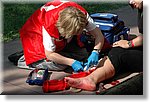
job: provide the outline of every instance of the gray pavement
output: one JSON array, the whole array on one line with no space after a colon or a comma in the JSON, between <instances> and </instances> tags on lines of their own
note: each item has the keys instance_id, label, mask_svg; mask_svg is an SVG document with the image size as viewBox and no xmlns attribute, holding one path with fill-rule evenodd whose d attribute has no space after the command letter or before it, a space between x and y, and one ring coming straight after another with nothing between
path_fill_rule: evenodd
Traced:
<instances>
[{"instance_id":1,"label":"gray pavement","mask_svg":"<svg viewBox=\"0 0 150 102\"><path fill-rule=\"evenodd\" d=\"M63 94L61 95L68 94L95 94L95 92L84 91L77 93L75 93L69 90L62 91L49 93L43 93L42 88L41 86L31 86L29 85L25 82L28 75L31 70L21 69L18 68L10 62L9 63L8 57L9 55L21 50L22 48L21 43L19 39L17 39L10 42L4 43L3 46L3 70L2 74L3 78L3 85L2 90L3 88L3 92L2 94L22 94L28 94L32 95L37 94L45 94L43 95L50 94ZM118 15L120 19L122 19L125 23L125 25L131 29L131 31L130 33L138 34L137 23L137 10L132 10L129 6L110 12L113 13L114 13ZM52 75L52 79L58 79L63 77L69 74L65 72L54 72Z\"/></svg>"}]
</instances>

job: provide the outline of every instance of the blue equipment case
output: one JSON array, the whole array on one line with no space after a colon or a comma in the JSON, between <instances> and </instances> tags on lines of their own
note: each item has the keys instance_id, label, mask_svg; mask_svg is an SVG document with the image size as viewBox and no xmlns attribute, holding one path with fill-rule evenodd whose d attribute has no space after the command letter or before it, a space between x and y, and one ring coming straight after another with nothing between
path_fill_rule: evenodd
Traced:
<instances>
[{"instance_id":1,"label":"blue equipment case","mask_svg":"<svg viewBox=\"0 0 150 102\"><path fill-rule=\"evenodd\" d=\"M126 28L125 25L123 21L118 18L118 15L109 13L95 13L90 15L93 19L96 24L96 26L100 28L103 34L110 44L114 44L112 43L115 42L121 39L121 36L124 37L122 38L128 40L128 34L130 30L127 26Z\"/></svg>"}]
</instances>

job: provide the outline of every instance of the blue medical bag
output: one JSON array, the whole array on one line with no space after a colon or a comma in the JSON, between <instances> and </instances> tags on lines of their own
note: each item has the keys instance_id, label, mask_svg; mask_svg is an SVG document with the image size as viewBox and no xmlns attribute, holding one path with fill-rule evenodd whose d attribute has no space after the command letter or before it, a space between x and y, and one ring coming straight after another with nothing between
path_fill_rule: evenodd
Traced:
<instances>
[{"instance_id":1,"label":"blue medical bag","mask_svg":"<svg viewBox=\"0 0 150 102\"><path fill-rule=\"evenodd\" d=\"M109 13L95 13L90 15L93 19L96 24L96 26L100 28L103 34L110 44L114 44L112 43L115 42L121 39L125 39L128 40L128 34L130 29L129 28L125 26L124 22L118 18L118 15Z\"/></svg>"}]
</instances>

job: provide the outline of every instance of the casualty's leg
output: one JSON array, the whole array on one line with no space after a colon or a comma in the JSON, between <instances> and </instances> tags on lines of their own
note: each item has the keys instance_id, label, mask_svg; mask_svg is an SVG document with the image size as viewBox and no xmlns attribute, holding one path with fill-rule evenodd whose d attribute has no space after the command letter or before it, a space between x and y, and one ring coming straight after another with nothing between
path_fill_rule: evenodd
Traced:
<instances>
[{"instance_id":1,"label":"casualty's leg","mask_svg":"<svg viewBox=\"0 0 150 102\"><path fill-rule=\"evenodd\" d=\"M96 89L96 85L97 83L107 79L113 77L115 73L115 70L109 59L110 58L106 58L103 64L103 66L101 66L98 68L96 70L86 77L82 78L71 78L67 77L65 78L68 84L72 87L78 88L91 91Z\"/></svg>"}]
</instances>

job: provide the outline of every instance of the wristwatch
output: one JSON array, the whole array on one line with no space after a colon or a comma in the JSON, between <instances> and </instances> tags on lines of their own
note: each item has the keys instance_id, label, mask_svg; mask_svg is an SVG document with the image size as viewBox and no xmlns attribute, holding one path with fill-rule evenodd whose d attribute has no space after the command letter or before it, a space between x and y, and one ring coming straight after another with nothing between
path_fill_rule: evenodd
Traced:
<instances>
[{"instance_id":1,"label":"wristwatch","mask_svg":"<svg viewBox=\"0 0 150 102\"><path fill-rule=\"evenodd\" d=\"M93 49L93 51L97 51L99 54L101 50L99 49Z\"/></svg>"},{"instance_id":2,"label":"wristwatch","mask_svg":"<svg viewBox=\"0 0 150 102\"><path fill-rule=\"evenodd\" d=\"M128 41L128 44L131 49L132 45L131 41Z\"/></svg>"}]
</instances>

